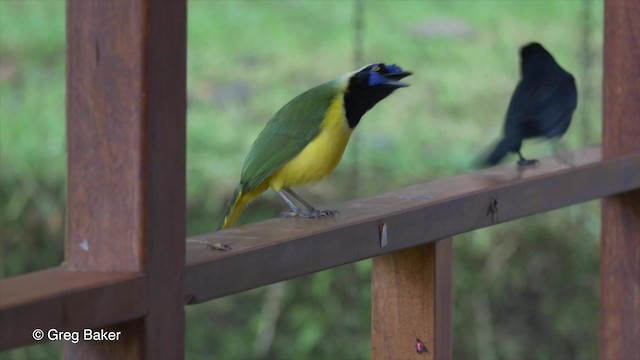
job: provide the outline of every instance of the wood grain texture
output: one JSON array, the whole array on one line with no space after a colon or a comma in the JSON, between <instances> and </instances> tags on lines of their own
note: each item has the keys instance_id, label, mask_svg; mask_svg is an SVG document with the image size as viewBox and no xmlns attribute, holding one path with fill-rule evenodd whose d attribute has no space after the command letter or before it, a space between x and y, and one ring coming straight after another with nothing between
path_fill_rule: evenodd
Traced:
<instances>
[{"instance_id":1,"label":"wood grain texture","mask_svg":"<svg viewBox=\"0 0 640 360\"><path fill-rule=\"evenodd\" d=\"M68 172L66 265L71 269L101 271L143 271L144 262L142 237L144 228L144 166L143 138L145 107L143 101L144 81L144 7L143 1L68 1L67 6L67 120Z\"/></svg>"},{"instance_id":2,"label":"wood grain texture","mask_svg":"<svg viewBox=\"0 0 640 360\"><path fill-rule=\"evenodd\" d=\"M144 319L121 325L127 340L116 342L81 342L77 344L65 344L69 358L180 358L184 356L184 302L182 296L185 252L184 241L186 232L185 183L186 52L186 0L141 0L119 1L85 0L67 3L67 126L69 157L68 204L66 268L79 271L142 271L146 273L148 296L147 312Z\"/></svg>"},{"instance_id":3,"label":"wood grain texture","mask_svg":"<svg viewBox=\"0 0 640 360\"><path fill-rule=\"evenodd\" d=\"M186 87L187 15L187 0L145 0L147 22L144 63L146 75L144 86L145 126L144 138L145 166L144 238L146 251L145 266L149 281L149 300L145 328L147 345L145 357L149 359L184 359L185 323L183 289L185 266L186 209Z\"/></svg>"},{"instance_id":4,"label":"wood grain texture","mask_svg":"<svg viewBox=\"0 0 640 360\"><path fill-rule=\"evenodd\" d=\"M600 359L639 359L638 349L640 338L640 191L636 190L603 199L602 207L600 314ZM612 157L640 150L640 43L640 1L608 0L605 3L605 19L603 113L603 152L605 157Z\"/></svg>"},{"instance_id":5,"label":"wood grain texture","mask_svg":"<svg viewBox=\"0 0 640 360\"><path fill-rule=\"evenodd\" d=\"M405 359L446 360L451 359L451 313L452 309L451 296L451 238L373 258L372 279L372 360L391 359ZM418 340L425 346L426 352L417 352L416 345Z\"/></svg>"},{"instance_id":6,"label":"wood grain texture","mask_svg":"<svg viewBox=\"0 0 640 360\"><path fill-rule=\"evenodd\" d=\"M449 239L440 241L435 244L435 333L435 339L434 343L435 349L435 359L440 360L449 360L453 359L453 289L453 239Z\"/></svg>"},{"instance_id":7,"label":"wood grain texture","mask_svg":"<svg viewBox=\"0 0 640 360\"><path fill-rule=\"evenodd\" d=\"M142 1L113 2L109 1L67 1L67 139L68 149L67 236L65 252L65 264L68 269L78 271L143 271L145 259L144 246L144 156L143 145L145 108L143 102L144 78L144 5ZM126 332L130 341L65 343L65 356L70 359L140 358L146 347L144 327L139 325L139 320L134 320L137 326L121 325L121 331Z\"/></svg>"},{"instance_id":8,"label":"wood grain texture","mask_svg":"<svg viewBox=\"0 0 640 360\"><path fill-rule=\"evenodd\" d=\"M142 317L147 311L147 282L143 273L117 273L68 271L58 268L24 275L0 281L0 351L14 347L27 345L35 342L32 337L32 330L39 329L80 330L86 327L99 327Z\"/></svg>"},{"instance_id":9,"label":"wood grain texture","mask_svg":"<svg viewBox=\"0 0 640 360\"><path fill-rule=\"evenodd\" d=\"M589 147L573 153L574 167L569 167L550 158L542 159L539 167L520 173L513 164L416 185L365 199L360 199L330 206L340 211L340 217L333 219L308 220L279 218L229 229L188 239L185 295L190 303L197 303L360 260L377 256L526 216L606 196L640 188L640 152L602 161L599 147ZM380 247L379 226L382 222L387 224L389 242L386 247ZM230 245L231 251L214 251L203 243ZM491 211L493 202L497 202L496 211Z\"/></svg>"},{"instance_id":10,"label":"wood grain texture","mask_svg":"<svg viewBox=\"0 0 640 360\"><path fill-rule=\"evenodd\" d=\"M372 360L391 359L422 359L430 360L434 359L435 298L434 294L435 284L435 247L432 243L373 258L372 273ZM420 339L426 347L426 353L416 354L416 339Z\"/></svg>"}]
</instances>

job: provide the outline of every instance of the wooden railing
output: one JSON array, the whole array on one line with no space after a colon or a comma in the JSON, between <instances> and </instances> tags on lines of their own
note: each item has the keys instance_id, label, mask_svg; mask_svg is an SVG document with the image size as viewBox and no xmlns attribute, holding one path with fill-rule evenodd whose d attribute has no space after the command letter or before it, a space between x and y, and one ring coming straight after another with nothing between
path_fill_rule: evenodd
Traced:
<instances>
[{"instance_id":1,"label":"wooden railing","mask_svg":"<svg viewBox=\"0 0 640 360\"><path fill-rule=\"evenodd\" d=\"M513 164L412 186L369 198L350 201L332 206L341 212L340 218L311 221L279 218L188 239L185 279L185 294L190 302L197 303L280 281L447 238L469 231L543 212L640 188L640 151L611 159L602 159L600 147L588 147L571 154L575 163L571 168L552 158L545 158L540 167L519 171ZM229 245L233 251L208 251L212 244ZM382 227L386 230L386 244L382 244ZM226 272L231 276L217 276Z\"/></svg>"},{"instance_id":2,"label":"wooden railing","mask_svg":"<svg viewBox=\"0 0 640 360\"><path fill-rule=\"evenodd\" d=\"M421 299L445 295L444 311L434 311L437 302L416 301L414 306L395 304L396 313L404 313L415 321L402 321L402 332L433 334L432 332L412 328L411 323L424 328L435 321L435 315L428 321L420 321L416 317L430 313L445 314L450 311L450 264L451 254L447 239L432 247L424 246L469 231L582 202L640 189L640 151L603 160L600 147L588 147L571 154L574 162L572 167L551 158L542 159L542 166L522 171L509 165L417 185L369 198L351 201L336 205L343 215L338 218L315 221L288 219L274 219L188 239L183 297L185 304L198 303L360 260L374 257L374 338L376 332L393 330L389 325L376 327L377 315L394 312L376 308L387 301L389 289L399 286L398 293L419 292L404 298ZM134 272L82 272L63 267L3 280L0 326L2 337L1 348L33 344L31 331L36 328L68 330L104 326L143 317L147 314L150 295L146 274ZM401 272L413 268L424 275L403 285L397 281L403 276L413 277L416 270L405 274ZM436 287L436 281L426 282L426 277L446 278L441 291L424 291ZM231 249L227 251L214 250L215 245ZM422 309L429 303L431 309ZM450 330L450 324L441 325Z\"/></svg>"},{"instance_id":3,"label":"wooden railing","mask_svg":"<svg viewBox=\"0 0 640 360\"><path fill-rule=\"evenodd\" d=\"M571 154L571 166L551 158L543 159L539 167L524 170L508 165L418 185L372 197L337 204L341 217L314 221L275 219L189 239L185 248L185 95L186 1L136 0L121 2L90 0L68 2L67 43L68 52L67 81L69 170L66 262L60 267L0 281L0 350L33 344L33 329L74 330L105 327L124 334L121 341L66 343L66 355L70 358L184 358L184 305L197 303L364 259L373 258L372 355L374 359L416 357L416 338L420 338L427 350L424 359L451 359L451 236L589 200L603 198L600 349L602 358L633 358L640 333L640 155L640 65L640 50L634 42L640 37L640 2L608 0L605 7L604 145L584 148Z\"/></svg>"}]
</instances>

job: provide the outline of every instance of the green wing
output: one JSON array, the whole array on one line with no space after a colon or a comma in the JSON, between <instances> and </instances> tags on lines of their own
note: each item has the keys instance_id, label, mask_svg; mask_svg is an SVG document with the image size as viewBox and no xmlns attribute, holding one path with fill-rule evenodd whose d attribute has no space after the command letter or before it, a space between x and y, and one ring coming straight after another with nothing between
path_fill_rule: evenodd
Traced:
<instances>
[{"instance_id":1,"label":"green wing","mask_svg":"<svg viewBox=\"0 0 640 360\"><path fill-rule=\"evenodd\" d=\"M340 91L340 80L334 80L311 89L297 96L278 111L269 121L254 142L244 163L240 182L245 192L253 190L281 167L303 150L305 146L315 138L320 133L320 126L327 110Z\"/></svg>"}]
</instances>

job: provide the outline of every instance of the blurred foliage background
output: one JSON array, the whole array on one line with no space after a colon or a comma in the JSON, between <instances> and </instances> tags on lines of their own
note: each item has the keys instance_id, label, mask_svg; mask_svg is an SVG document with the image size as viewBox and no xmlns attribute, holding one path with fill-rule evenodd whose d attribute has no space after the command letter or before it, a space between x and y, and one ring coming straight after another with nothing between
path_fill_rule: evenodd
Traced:
<instances>
[{"instance_id":1,"label":"blurred foliage background","mask_svg":"<svg viewBox=\"0 0 640 360\"><path fill-rule=\"evenodd\" d=\"M276 110L299 92L370 62L397 63L416 74L408 79L411 85L382 102L363 118L334 176L316 185L299 188L301 194L319 205L366 196L471 170L473 161L498 137L509 98L518 79L518 47L531 40L540 41L577 79L580 104L562 147L572 149L600 142L603 9L602 1L530 1L526 0L478 1L447 0L415 1L306 1L190 0L189 5L188 48L188 235L212 232L238 179L244 157L256 135ZM597 359L599 204L591 202L456 236L454 266L454 359ZM2 276L6 277L55 266L63 260L66 161L65 146L65 6L62 0L0 0L0 225L2 240ZM370 358L370 260L361 262L187 308L186 350L188 359L363 359ZM246 210L242 222L251 222L275 216L285 207L274 194L265 193ZM61 343L47 343L0 354L1 359L47 359L61 356ZM551 154L550 144L530 140L523 149L528 156L539 157ZM357 65L354 57L359 45L362 59ZM362 22L360 38L356 34L358 15Z\"/></svg>"}]
</instances>

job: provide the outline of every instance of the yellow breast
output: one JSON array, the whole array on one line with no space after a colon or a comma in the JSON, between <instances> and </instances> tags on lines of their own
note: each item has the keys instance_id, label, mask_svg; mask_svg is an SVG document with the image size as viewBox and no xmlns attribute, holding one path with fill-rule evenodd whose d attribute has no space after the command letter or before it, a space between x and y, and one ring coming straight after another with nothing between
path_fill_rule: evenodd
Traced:
<instances>
[{"instance_id":1,"label":"yellow breast","mask_svg":"<svg viewBox=\"0 0 640 360\"><path fill-rule=\"evenodd\" d=\"M331 173L336 167L340 161L352 131L346 120L343 104L342 93L332 103L327 112L325 118L321 124L321 131L299 154L277 171L267 180L272 188L277 191L283 188L287 188L302 184L318 181Z\"/></svg>"}]
</instances>

